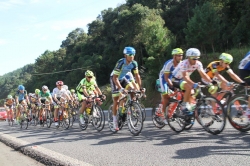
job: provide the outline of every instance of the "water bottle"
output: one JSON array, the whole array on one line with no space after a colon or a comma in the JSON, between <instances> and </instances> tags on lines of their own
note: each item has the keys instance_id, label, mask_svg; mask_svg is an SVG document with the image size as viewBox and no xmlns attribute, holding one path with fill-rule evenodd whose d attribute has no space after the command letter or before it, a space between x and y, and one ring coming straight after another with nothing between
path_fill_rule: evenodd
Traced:
<instances>
[{"instance_id":1,"label":"water bottle","mask_svg":"<svg viewBox=\"0 0 250 166\"><path fill-rule=\"evenodd\" d=\"M88 106L86 109L86 112L89 116L91 111L91 110Z\"/></svg>"}]
</instances>

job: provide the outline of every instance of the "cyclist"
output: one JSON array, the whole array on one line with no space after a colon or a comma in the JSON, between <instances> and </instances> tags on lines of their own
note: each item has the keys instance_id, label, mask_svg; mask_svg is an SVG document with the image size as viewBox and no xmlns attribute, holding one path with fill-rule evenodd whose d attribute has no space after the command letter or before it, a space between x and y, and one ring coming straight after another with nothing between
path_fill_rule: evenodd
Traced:
<instances>
[{"instance_id":1,"label":"cyclist","mask_svg":"<svg viewBox=\"0 0 250 166\"><path fill-rule=\"evenodd\" d=\"M246 85L250 86L248 85L250 85L250 51L249 51L240 62L239 67L238 65L239 71L239 75L241 79L245 81ZM248 117L248 121L250 122L250 95L248 98L248 110L243 114Z\"/></svg>"},{"instance_id":2,"label":"cyclist","mask_svg":"<svg viewBox=\"0 0 250 166\"><path fill-rule=\"evenodd\" d=\"M70 92L73 98L73 102L74 108L78 108L79 104L78 98L76 92L75 94L75 89L71 89Z\"/></svg>"},{"instance_id":3,"label":"cyclist","mask_svg":"<svg viewBox=\"0 0 250 166\"><path fill-rule=\"evenodd\" d=\"M70 96L68 96L67 91L63 88L61 87L64 85L63 81L57 81L56 84L57 87L53 89L52 95L54 102L55 100L54 105L54 116L55 126L58 126L58 118L57 120L58 115L59 105L60 105L62 101L63 102L67 100L70 102ZM68 116L67 113L66 116Z\"/></svg>"},{"instance_id":4,"label":"cyclist","mask_svg":"<svg viewBox=\"0 0 250 166\"><path fill-rule=\"evenodd\" d=\"M41 104L52 104L53 102L52 97L48 88L46 85L43 85L42 88L42 92L41 90L38 94L38 102L40 107L39 116L40 114L39 120L40 118L40 126L42 123L42 117L44 109L41 106ZM48 105L48 110L50 110L50 105Z\"/></svg>"},{"instance_id":5,"label":"cyclist","mask_svg":"<svg viewBox=\"0 0 250 166\"><path fill-rule=\"evenodd\" d=\"M38 109L38 95L40 91L39 89L35 89L35 93L29 93L30 107L31 108L30 111L30 116L31 114L32 112L34 116L35 114ZM31 117L34 118L35 118L35 116Z\"/></svg>"},{"instance_id":6,"label":"cyclist","mask_svg":"<svg viewBox=\"0 0 250 166\"><path fill-rule=\"evenodd\" d=\"M19 85L18 88L18 89L15 96L17 107L17 111L16 115L17 123L20 124L20 113L21 105L23 105L24 109L25 112L27 109L27 104L30 105L29 99L27 93L27 91L26 91L24 86L23 85Z\"/></svg>"},{"instance_id":7,"label":"cyclist","mask_svg":"<svg viewBox=\"0 0 250 166\"><path fill-rule=\"evenodd\" d=\"M171 80L172 76L172 72L175 68L181 61L183 57L183 50L180 48L176 48L172 50L172 53L173 59L167 60L164 64L162 69L159 74L159 78L161 90L161 96L162 110L158 109L160 110L156 111L156 115L159 116L164 123L167 124L167 122L164 115L166 111L166 107L169 101L169 89L174 90L173 84Z\"/></svg>"},{"instance_id":8,"label":"cyclist","mask_svg":"<svg viewBox=\"0 0 250 166\"><path fill-rule=\"evenodd\" d=\"M84 119L83 114L85 110L87 103L89 97L99 95L99 97L106 99L105 98L105 97L102 93L97 84L96 80L94 78L94 73L92 71L88 70L85 73L85 78L82 79L76 88L77 92L77 95L79 100L82 104L82 105L79 111L80 117L80 123L83 124L85 123Z\"/></svg>"},{"instance_id":9,"label":"cyclist","mask_svg":"<svg viewBox=\"0 0 250 166\"><path fill-rule=\"evenodd\" d=\"M218 94L217 91L218 87L224 90L230 90L232 84L228 81L220 74L222 70L223 71L226 71L233 80L239 83L243 83L244 81L239 78L233 71L230 67L229 64L233 62L233 56L227 53L222 53L219 57L219 61L214 61L209 64L205 69L205 73L213 80L213 84L217 85L214 90L209 89L209 92L220 101L221 101L225 93L222 93ZM202 82L206 84L208 83L203 79L202 78Z\"/></svg>"},{"instance_id":10,"label":"cyclist","mask_svg":"<svg viewBox=\"0 0 250 166\"><path fill-rule=\"evenodd\" d=\"M124 91L124 87L126 89L133 89L133 87L130 81L125 77L127 73L133 71L135 78L140 90L142 90L143 89L141 85L141 79L138 70L138 65L134 58L136 52L134 48L132 47L125 47L123 51L123 53L125 57L119 60L118 61L115 66L110 76L110 80L112 92L113 104L112 110L113 112L113 127L115 130L119 130L116 117L118 108L118 105L120 93L121 93Z\"/></svg>"},{"instance_id":11,"label":"cyclist","mask_svg":"<svg viewBox=\"0 0 250 166\"><path fill-rule=\"evenodd\" d=\"M67 93L70 97L72 102L74 100L72 94L71 96L71 92L68 90L68 86L67 85L63 85L63 87L67 92Z\"/></svg>"},{"instance_id":12,"label":"cyclist","mask_svg":"<svg viewBox=\"0 0 250 166\"><path fill-rule=\"evenodd\" d=\"M7 122L14 119L14 113L13 108L15 104L15 101L13 97L11 96L13 95L8 95L6 99L5 100L4 105L7 115L6 120ZM8 119L10 118L10 113L11 111L11 115L12 119Z\"/></svg>"},{"instance_id":13,"label":"cyclist","mask_svg":"<svg viewBox=\"0 0 250 166\"><path fill-rule=\"evenodd\" d=\"M212 82L212 81L208 75L204 72L202 63L199 61L200 55L200 51L196 48L189 48L186 52L186 59L180 62L177 66L173 71L172 74L173 76L171 80L172 80L173 86L182 89L180 90L185 90L184 97L182 104L182 110L184 114L193 114L193 110L194 108L189 99L191 99L191 91L192 89L196 89L198 87L198 83L195 83L192 79L191 81L190 75L196 70L199 72L200 76L208 82ZM212 84L209 85L212 86Z\"/></svg>"}]
</instances>

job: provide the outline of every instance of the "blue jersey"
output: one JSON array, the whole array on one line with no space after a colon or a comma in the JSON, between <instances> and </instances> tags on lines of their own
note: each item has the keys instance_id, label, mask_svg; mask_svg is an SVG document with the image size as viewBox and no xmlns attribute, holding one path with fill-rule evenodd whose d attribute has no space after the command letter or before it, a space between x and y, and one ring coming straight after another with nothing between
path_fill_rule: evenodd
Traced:
<instances>
[{"instance_id":1,"label":"blue jersey","mask_svg":"<svg viewBox=\"0 0 250 166\"><path fill-rule=\"evenodd\" d=\"M171 80L172 76L172 72L175 68L173 63L173 59L169 59L171 60L166 61L164 64L162 69L159 74L159 78L163 79L164 81L164 75L165 73L169 73L169 77Z\"/></svg>"},{"instance_id":2,"label":"blue jersey","mask_svg":"<svg viewBox=\"0 0 250 166\"><path fill-rule=\"evenodd\" d=\"M250 51L249 51L242 60L241 60L238 68L241 69L246 70L250 70Z\"/></svg>"},{"instance_id":3,"label":"blue jersey","mask_svg":"<svg viewBox=\"0 0 250 166\"><path fill-rule=\"evenodd\" d=\"M126 64L126 60L127 59L123 58L119 60L118 61L115 66L114 70L112 71L111 76L116 75L118 75L118 79L121 80L122 80L122 78L126 76L127 73L133 71L134 73L138 73L138 66L137 62L133 60L133 61L128 64Z\"/></svg>"},{"instance_id":4,"label":"blue jersey","mask_svg":"<svg viewBox=\"0 0 250 166\"><path fill-rule=\"evenodd\" d=\"M27 91L25 89L23 93L22 93L19 91L17 91L15 96L18 97L18 101L24 100L27 95Z\"/></svg>"}]
</instances>

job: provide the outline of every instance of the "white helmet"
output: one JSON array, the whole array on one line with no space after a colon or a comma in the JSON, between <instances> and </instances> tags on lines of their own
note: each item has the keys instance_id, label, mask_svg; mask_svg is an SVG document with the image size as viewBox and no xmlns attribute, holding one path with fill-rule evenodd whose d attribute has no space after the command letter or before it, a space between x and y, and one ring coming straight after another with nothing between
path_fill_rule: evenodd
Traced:
<instances>
[{"instance_id":1,"label":"white helmet","mask_svg":"<svg viewBox=\"0 0 250 166\"><path fill-rule=\"evenodd\" d=\"M197 48L189 48L186 52L186 57L199 57L201 53L200 52Z\"/></svg>"},{"instance_id":2,"label":"white helmet","mask_svg":"<svg viewBox=\"0 0 250 166\"><path fill-rule=\"evenodd\" d=\"M67 85L63 85L62 89L63 88L66 90L68 90L68 86Z\"/></svg>"}]
</instances>

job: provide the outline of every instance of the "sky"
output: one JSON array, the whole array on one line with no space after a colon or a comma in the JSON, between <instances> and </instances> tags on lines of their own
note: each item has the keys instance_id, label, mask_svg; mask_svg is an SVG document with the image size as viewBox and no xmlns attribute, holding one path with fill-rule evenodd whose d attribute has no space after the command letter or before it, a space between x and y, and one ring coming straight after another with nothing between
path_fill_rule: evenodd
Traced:
<instances>
[{"instance_id":1,"label":"sky","mask_svg":"<svg viewBox=\"0 0 250 166\"><path fill-rule=\"evenodd\" d=\"M125 0L0 0L0 72L0 76L20 68L28 64L33 64L37 58L47 50L52 51L58 50L63 40L65 40L69 33L77 28L83 28L87 34L87 24L95 20L102 10L110 8L115 8L119 5L125 3Z\"/></svg>"}]
</instances>

